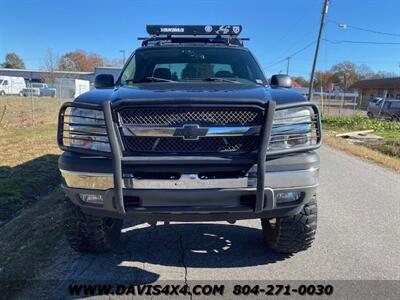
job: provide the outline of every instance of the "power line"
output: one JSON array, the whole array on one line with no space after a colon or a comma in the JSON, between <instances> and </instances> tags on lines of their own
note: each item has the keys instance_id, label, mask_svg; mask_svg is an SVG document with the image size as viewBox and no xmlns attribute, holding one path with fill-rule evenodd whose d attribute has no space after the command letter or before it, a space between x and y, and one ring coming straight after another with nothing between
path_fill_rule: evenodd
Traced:
<instances>
[{"instance_id":1,"label":"power line","mask_svg":"<svg viewBox=\"0 0 400 300\"><path fill-rule=\"evenodd\" d=\"M335 24L339 26L345 26L345 28L349 28L361 31L377 34L391 36L400 37L400 34L395 33L391 33L385 32L369 29L364 28L356 26L353 26L346 23L341 23L334 20L328 20L329 23L331 23Z\"/></svg>"},{"instance_id":2,"label":"power line","mask_svg":"<svg viewBox=\"0 0 400 300\"><path fill-rule=\"evenodd\" d=\"M287 61L288 57L292 58L294 56L302 52L312 46L315 42L316 41L313 41L311 42L305 46L288 56L284 58L270 64L265 67L266 69L281 63L285 61Z\"/></svg>"},{"instance_id":3,"label":"power line","mask_svg":"<svg viewBox=\"0 0 400 300\"><path fill-rule=\"evenodd\" d=\"M394 63L399 64L399 60L386 61L368 60L352 60L350 61L355 63L374 64L392 64ZM312 58L295 58L292 60L299 61L303 61L308 62L312 61ZM330 59L319 59L319 61L335 63L339 61L341 60Z\"/></svg>"},{"instance_id":4,"label":"power line","mask_svg":"<svg viewBox=\"0 0 400 300\"><path fill-rule=\"evenodd\" d=\"M378 45L400 45L400 42L388 42L370 41L364 41L346 40L335 40L323 39L323 41L328 42L334 44L341 44L346 43L357 44L361 44Z\"/></svg>"}]
</instances>

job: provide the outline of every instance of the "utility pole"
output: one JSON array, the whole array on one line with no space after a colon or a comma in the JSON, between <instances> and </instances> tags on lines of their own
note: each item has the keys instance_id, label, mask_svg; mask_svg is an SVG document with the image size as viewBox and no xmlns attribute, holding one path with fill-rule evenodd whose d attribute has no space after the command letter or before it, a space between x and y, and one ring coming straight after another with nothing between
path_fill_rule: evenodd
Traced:
<instances>
[{"instance_id":1,"label":"utility pole","mask_svg":"<svg viewBox=\"0 0 400 300\"><path fill-rule=\"evenodd\" d=\"M286 74L289 75L289 73L290 59L293 57L288 57L286 58L287 62L287 67Z\"/></svg>"},{"instance_id":2,"label":"utility pole","mask_svg":"<svg viewBox=\"0 0 400 300\"><path fill-rule=\"evenodd\" d=\"M321 19L319 32L317 42L313 63L310 81L308 97L308 100L311 101L313 94L314 76L317 62L320 45L326 15L327 15L329 7L329 1L331 0L324 0L323 8L322 13Z\"/></svg>"},{"instance_id":3,"label":"utility pole","mask_svg":"<svg viewBox=\"0 0 400 300\"><path fill-rule=\"evenodd\" d=\"M120 50L120 51L122 54L123 65L125 65L125 50Z\"/></svg>"}]
</instances>

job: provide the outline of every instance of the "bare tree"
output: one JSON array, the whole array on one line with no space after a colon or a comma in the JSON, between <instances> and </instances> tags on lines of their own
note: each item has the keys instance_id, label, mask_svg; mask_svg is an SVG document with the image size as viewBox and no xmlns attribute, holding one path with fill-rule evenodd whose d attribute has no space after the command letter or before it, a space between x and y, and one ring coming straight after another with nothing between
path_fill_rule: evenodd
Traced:
<instances>
[{"instance_id":1,"label":"bare tree","mask_svg":"<svg viewBox=\"0 0 400 300\"><path fill-rule=\"evenodd\" d=\"M55 79L56 77L55 72L58 68L59 60L59 56L55 53L49 48L46 53L44 60L44 68L47 72L43 75L43 80L47 83L53 84L55 83Z\"/></svg>"}]
</instances>

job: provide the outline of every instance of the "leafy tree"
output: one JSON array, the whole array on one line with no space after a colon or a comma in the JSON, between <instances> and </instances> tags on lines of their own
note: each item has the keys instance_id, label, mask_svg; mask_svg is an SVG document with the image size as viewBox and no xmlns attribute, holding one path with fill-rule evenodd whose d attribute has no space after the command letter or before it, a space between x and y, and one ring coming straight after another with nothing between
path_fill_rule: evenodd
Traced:
<instances>
[{"instance_id":1,"label":"leafy tree","mask_svg":"<svg viewBox=\"0 0 400 300\"><path fill-rule=\"evenodd\" d=\"M25 65L23 61L16 53L12 52L13 53L7 53L5 56L5 61L2 65L3 68L20 69L25 69Z\"/></svg>"},{"instance_id":2,"label":"leafy tree","mask_svg":"<svg viewBox=\"0 0 400 300\"><path fill-rule=\"evenodd\" d=\"M89 72L94 70L95 67L103 66L105 63L105 59L99 55L95 53L87 53L82 50L77 50L72 52L68 52L61 56L58 66L60 70L69 71L85 71Z\"/></svg>"},{"instance_id":3,"label":"leafy tree","mask_svg":"<svg viewBox=\"0 0 400 300\"><path fill-rule=\"evenodd\" d=\"M354 63L348 61L344 61L334 65L331 69L334 75L334 83L338 84L342 90L346 90L346 89L357 81L356 66Z\"/></svg>"}]
</instances>

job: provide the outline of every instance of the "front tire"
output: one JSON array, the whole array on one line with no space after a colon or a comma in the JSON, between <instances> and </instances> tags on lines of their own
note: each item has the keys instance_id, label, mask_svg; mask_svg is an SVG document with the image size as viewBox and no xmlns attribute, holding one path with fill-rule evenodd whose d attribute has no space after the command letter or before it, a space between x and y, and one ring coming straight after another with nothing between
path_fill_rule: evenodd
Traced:
<instances>
[{"instance_id":1,"label":"front tire","mask_svg":"<svg viewBox=\"0 0 400 300\"><path fill-rule=\"evenodd\" d=\"M294 253L306 250L311 246L316 234L317 222L317 206L316 195L309 202L305 204L302 210L297 214L289 216L271 219L261 219L262 228L265 240L270 248L277 252L284 253Z\"/></svg>"},{"instance_id":2,"label":"front tire","mask_svg":"<svg viewBox=\"0 0 400 300\"><path fill-rule=\"evenodd\" d=\"M103 252L110 251L119 240L120 235L123 223L123 221L119 219L108 218L104 218L88 215L82 212L80 208L72 203L69 199L65 199L64 204L64 211L63 215L64 227L64 232L71 248L79 252Z\"/></svg>"}]
</instances>

